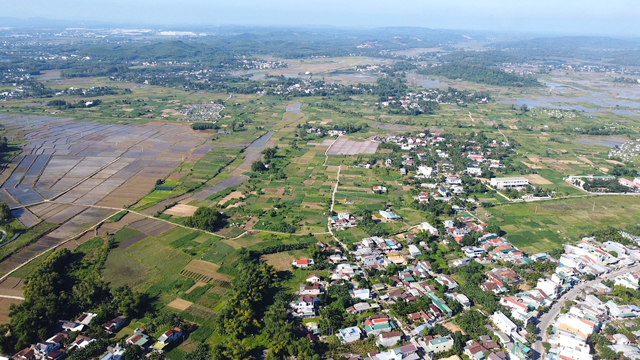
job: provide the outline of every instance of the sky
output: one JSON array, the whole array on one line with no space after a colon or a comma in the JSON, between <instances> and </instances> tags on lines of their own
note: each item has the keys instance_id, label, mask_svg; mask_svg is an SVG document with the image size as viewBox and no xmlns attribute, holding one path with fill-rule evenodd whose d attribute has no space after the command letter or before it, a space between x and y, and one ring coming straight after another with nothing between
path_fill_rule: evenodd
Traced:
<instances>
[{"instance_id":1,"label":"sky","mask_svg":"<svg viewBox=\"0 0 640 360\"><path fill-rule=\"evenodd\" d=\"M530 32L568 34L640 36L640 2L636 0L411 0L392 1L383 0L196 0L20 0L3 2L1 16L23 18L38 17L63 20L84 20L145 25L160 27L199 25L235 25L286 26L323 25L349 27L416 26L438 29L453 29Z\"/></svg>"}]
</instances>

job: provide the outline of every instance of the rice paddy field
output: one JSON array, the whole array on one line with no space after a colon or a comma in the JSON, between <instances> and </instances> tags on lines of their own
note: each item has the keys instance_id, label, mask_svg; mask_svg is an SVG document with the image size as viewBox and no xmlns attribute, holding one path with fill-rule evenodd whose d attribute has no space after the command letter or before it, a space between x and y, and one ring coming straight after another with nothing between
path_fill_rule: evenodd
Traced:
<instances>
[{"instance_id":1,"label":"rice paddy field","mask_svg":"<svg viewBox=\"0 0 640 360\"><path fill-rule=\"evenodd\" d=\"M640 224L640 196L624 196L594 196L548 201L502 205L487 209L478 210L478 215L491 223L495 223L508 233L508 240L528 253L544 252L560 246L566 242L579 240L590 232L606 226L621 227L631 225Z\"/></svg>"}]
</instances>

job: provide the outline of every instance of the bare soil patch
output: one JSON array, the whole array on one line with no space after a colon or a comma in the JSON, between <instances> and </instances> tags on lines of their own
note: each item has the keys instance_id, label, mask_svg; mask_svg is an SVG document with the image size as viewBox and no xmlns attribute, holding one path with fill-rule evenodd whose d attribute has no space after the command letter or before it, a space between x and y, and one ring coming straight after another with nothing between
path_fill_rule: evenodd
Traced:
<instances>
[{"instance_id":1,"label":"bare soil patch","mask_svg":"<svg viewBox=\"0 0 640 360\"><path fill-rule=\"evenodd\" d=\"M233 199L243 199L245 198L241 191L234 191L233 192L229 194L219 201L218 204L219 205L225 204L227 202Z\"/></svg>"},{"instance_id":2,"label":"bare soil patch","mask_svg":"<svg viewBox=\"0 0 640 360\"><path fill-rule=\"evenodd\" d=\"M174 109L165 109L161 111L161 113L163 117L168 116L181 116L182 114L178 111Z\"/></svg>"},{"instance_id":3,"label":"bare soil patch","mask_svg":"<svg viewBox=\"0 0 640 360\"><path fill-rule=\"evenodd\" d=\"M294 256L287 253L275 253L273 254L263 255L261 259L268 264L274 266L278 270L290 270L292 265L290 264L296 259Z\"/></svg>"},{"instance_id":4,"label":"bare soil patch","mask_svg":"<svg viewBox=\"0 0 640 360\"><path fill-rule=\"evenodd\" d=\"M568 164L581 165L582 163L582 162L575 160L554 160L563 164ZM547 161L546 159L545 161Z\"/></svg>"},{"instance_id":5,"label":"bare soil patch","mask_svg":"<svg viewBox=\"0 0 640 360\"><path fill-rule=\"evenodd\" d=\"M544 169L545 167L545 166L537 164L529 163L522 161L523 164L532 169Z\"/></svg>"},{"instance_id":6,"label":"bare soil patch","mask_svg":"<svg viewBox=\"0 0 640 360\"><path fill-rule=\"evenodd\" d=\"M535 163L540 162L542 161L541 157L536 155L530 155L529 154L528 159L531 161Z\"/></svg>"},{"instance_id":7,"label":"bare soil patch","mask_svg":"<svg viewBox=\"0 0 640 360\"><path fill-rule=\"evenodd\" d=\"M184 177L188 173L173 173L168 176L168 178L169 180L178 181Z\"/></svg>"},{"instance_id":8,"label":"bare soil patch","mask_svg":"<svg viewBox=\"0 0 640 360\"><path fill-rule=\"evenodd\" d=\"M302 182L304 183L302 184L309 186L313 185L315 182L315 180L306 180Z\"/></svg>"},{"instance_id":9,"label":"bare soil patch","mask_svg":"<svg viewBox=\"0 0 640 360\"><path fill-rule=\"evenodd\" d=\"M582 157L580 157L578 158L589 165L592 165L593 167L593 162L584 156L580 156Z\"/></svg>"},{"instance_id":10,"label":"bare soil patch","mask_svg":"<svg viewBox=\"0 0 640 360\"><path fill-rule=\"evenodd\" d=\"M0 298L0 324L8 324L10 320L9 314L11 305L14 304L18 305L22 301L20 300L14 299Z\"/></svg>"},{"instance_id":11,"label":"bare soil patch","mask_svg":"<svg viewBox=\"0 0 640 360\"><path fill-rule=\"evenodd\" d=\"M206 285L206 283L205 282L201 282L199 281L186 291L185 293L188 294L199 287L202 287Z\"/></svg>"},{"instance_id":12,"label":"bare soil patch","mask_svg":"<svg viewBox=\"0 0 640 360\"><path fill-rule=\"evenodd\" d=\"M606 162L616 165L624 165L624 163L616 160L613 160L607 159Z\"/></svg>"},{"instance_id":13,"label":"bare soil patch","mask_svg":"<svg viewBox=\"0 0 640 360\"><path fill-rule=\"evenodd\" d=\"M166 210L164 213L169 215L181 217L188 217L193 215L198 208L199 207L183 204L178 204Z\"/></svg>"},{"instance_id":14,"label":"bare soil patch","mask_svg":"<svg viewBox=\"0 0 640 360\"><path fill-rule=\"evenodd\" d=\"M227 275L218 273L217 271L220 266L206 261L200 260L193 260L183 268L181 274L193 278L189 273L193 273L202 275L203 277L198 278L198 282L199 281L207 282L213 279L224 281L231 281L232 277Z\"/></svg>"},{"instance_id":15,"label":"bare soil patch","mask_svg":"<svg viewBox=\"0 0 640 360\"><path fill-rule=\"evenodd\" d=\"M540 175L538 174L531 174L523 176L526 178L533 184L536 185L549 185L553 184L552 182L546 179Z\"/></svg>"},{"instance_id":16,"label":"bare soil patch","mask_svg":"<svg viewBox=\"0 0 640 360\"><path fill-rule=\"evenodd\" d=\"M177 298L166 305L177 310L183 311L190 307L193 303L189 301L183 299L179 299Z\"/></svg>"},{"instance_id":17,"label":"bare soil patch","mask_svg":"<svg viewBox=\"0 0 640 360\"><path fill-rule=\"evenodd\" d=\"M257 217L251 217L245 224L245 229L247 230L251 230L259 220L259 218Z\"/></svg>"},{"instance_id":18,"label":"bare soil patch","mask_svg":"<svg viewBox=\"0 0 640 360\"><path fill-rule=\"evenodd\" d=\"M463 335L467 335L466 334L459 326L455 324L451 321L441 324L446 328L452 332L460 331Z\"/></svg>"},{"instance_id":19,"label":"bare soil patch","mask_svg":"<svg viewBox=\"0 0 640 360\"><path fill-rule=\"evenodd\" d=\"M13 296L17 296L22 297L23 295L22 289L23 285L23 279L18 278L14 277L9 277L3 281L0 285L0 293L3 295Z\"/></svg>"}]
</instances>

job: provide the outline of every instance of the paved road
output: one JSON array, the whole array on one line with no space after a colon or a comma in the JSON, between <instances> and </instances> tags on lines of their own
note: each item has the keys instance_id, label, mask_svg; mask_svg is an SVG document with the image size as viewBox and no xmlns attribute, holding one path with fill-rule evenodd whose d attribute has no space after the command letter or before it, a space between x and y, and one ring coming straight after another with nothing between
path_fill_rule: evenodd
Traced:
<instances>
[{"instance_id":1,"label":"paved road","mask_svg":"<svg viewBox=\"0 0 640 360\"><path fill-rule=\"evenodd\" d=\"M542 358L544 354L544 349L542 345L542 342L547 340L547 329L552 323L556 317L564 307L567 301L575 299L580 292L587 287L603 280L609 279L618 275L628 272L640 270L640 265L629 268L623 268L604 275L594 280L582 283L576 286L568 292L562 295L554 304L547 313L543 314L539 319L538 328L540 332L540 337L532 346L533 350L540 354L540 358Z\"/></svg>"}]
</instances>

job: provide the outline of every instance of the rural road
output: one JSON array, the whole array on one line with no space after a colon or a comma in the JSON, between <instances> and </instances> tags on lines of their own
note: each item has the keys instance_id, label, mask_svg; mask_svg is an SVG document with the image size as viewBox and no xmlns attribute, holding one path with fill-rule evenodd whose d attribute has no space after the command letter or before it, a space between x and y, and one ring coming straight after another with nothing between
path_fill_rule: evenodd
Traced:
<instances>
[{"instance_id":1,"label":"rural road","mask_svg":"<svg viewBox=\"0 0 640 360\"><path fill-rule=\"evenodd\" d=\"M552 323L556 317L564 307L567 301L575 299L579 293L581 291L587 287L603 280L605 280L630 271L640 270L640 265L629 268L623 268L604 275L594 280L585 282L578 285L560 297L554 304L547 313L543 314L539 319L538 328L540 332L540 336L536 342L532 344L532 349L538 353L540 358L542 358L544 354L544 349L542 345L542 342L547 340L547 329Z\"/></svg>"}]
</instances>

